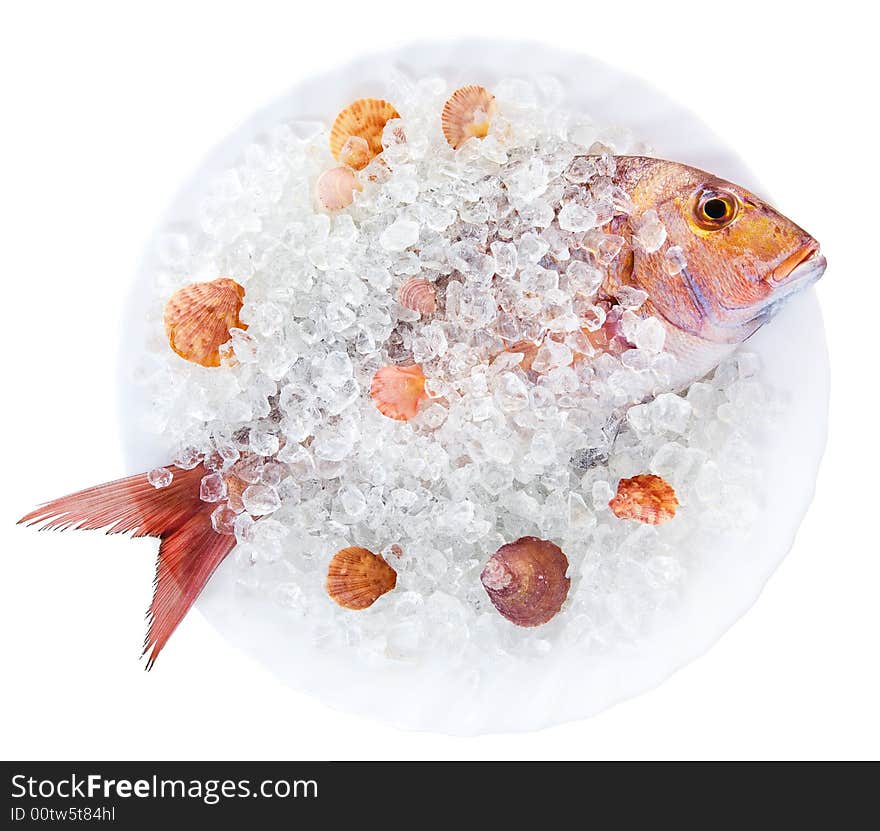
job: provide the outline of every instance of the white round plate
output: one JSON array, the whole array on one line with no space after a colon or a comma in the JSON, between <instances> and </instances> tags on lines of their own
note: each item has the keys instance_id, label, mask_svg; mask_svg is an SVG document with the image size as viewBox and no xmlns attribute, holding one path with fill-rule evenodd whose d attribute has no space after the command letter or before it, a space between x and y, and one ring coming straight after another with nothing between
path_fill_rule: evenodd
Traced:
<instances>
[{"instance_id":1,"label":"white round plate","mask_svg":"<svg viewBox=\"0 0 880 831\"><path fill-rule=\"evenodd\" d=\"M657 685L678 668L703 653L752 605L768 578L791 547L797 528L810 502L827 430L828 364L822 319L815 294L811 289L793 301L778 317L747 343L762 358L762 378L786 402L781 415L768 430L762 450L767 470L756 522L719 539L710 567L689 576L687 590L674 610L646 637L617 652L586 658L574 648L560 645L538 663L520 662L517 669L487 674L480 667L358 663L349 651L324 650L299 634L296 618L263 599L236 592L236 568L231 557L216 571L196 607L233 644L251 655L292 686L313 692L328 704L408 728L460 734L529 730L585 717ZM565 84L567 96L561 107L591 115L597 124L626 126L654 147L657 155L705 169L761 193L754 174L699 119L642 81L589 58L534 43L464 42L453 44L419 43L387 54L365 57L335 72L299 83L283 98L250 118L212 152L174 201L163 226L193 221L205 183L238 161L246 145L275 125L290 120L330 120L343 105L360 96L382 97L393 66L413 77L440 75L455 84L480 83L490 87L502 77L555 76ZM143 407L142 392L127 375L122 377L121 421L131 473L169 462L170 449L140 431L136 415ZM129 305L121 365L131 365L145 343L143 307L151 292L157 264L153 244L141 264Z\"/></svg>"}]
</instances>

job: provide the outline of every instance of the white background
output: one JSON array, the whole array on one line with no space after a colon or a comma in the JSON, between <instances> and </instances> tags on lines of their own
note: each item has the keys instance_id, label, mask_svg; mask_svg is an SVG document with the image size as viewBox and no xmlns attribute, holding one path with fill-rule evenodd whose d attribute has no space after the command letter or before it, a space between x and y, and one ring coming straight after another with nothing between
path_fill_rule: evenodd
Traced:
<instances>
[{"instance_id":1,"label":"white background","mask_svg":"<svg viewBox=\"0 0 880 831\"><path fill-rule=\"evenodd\" d=\"M0 14L0 280L3 293L3 469L0 502L0 631L3 665L0 687L0 754L5 758L577 759L582 758L876 758L880 753L880 614L878 408L878 275L877 30L860 3L797 4L790 12L768 2L574 2L318 3L314 13L293 2L148 3L5 3ZM149 676L137 661L151 588L156 543L88 534L36 534L13 523L36 502L124 473L116 411L116 358L121 312L140 249L177 188L211 146L251 112L281 94L298 78L335 67L358 54L429 37L449 39L468 35L538 40L588 53L646 78L695 111L744 157L782 209L819 238L831 264L819 288L832 362L831 431L816 496L792 551L753 608L711 651L655 690L590 720L530 734L463 739L403 732L337 712L286 688L223 642L198 614L190 614Z\"/></svg>"}]
</instances>

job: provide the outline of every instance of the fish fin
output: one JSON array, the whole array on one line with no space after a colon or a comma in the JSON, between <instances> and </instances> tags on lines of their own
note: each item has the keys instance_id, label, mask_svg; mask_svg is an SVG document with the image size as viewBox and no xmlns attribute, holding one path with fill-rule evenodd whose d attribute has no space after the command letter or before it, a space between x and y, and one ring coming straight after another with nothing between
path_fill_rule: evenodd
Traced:
<instances>
[{"instance_id":1,"label":"fish fin","mask_svg":"<svg viewBox=\"0 0 880 831\"><path fill-rule=\"evenodd\" d=\"M216 569L235 545L235 536L219 534L213 529L209 513L215 506L207 505L205 510L192 515L182 526L162 537L157 564L154 595L148 614L149 626L144 647L144 656L149 653L146 668L150 669L173 632L189 610Z\"/></svg>"},{"instance_id":2,"label":"fish fin","mask_svg":"<svg viewBox=\"0 0 880 831\"><path fill-rule=\"evenodd\" d=\"M174 469L172 483L166 487L157 489L150 484L145 473L99 485L44 503L19 520L19 524L38 525L43 529L106 529L107 534L132 532L134 536L160 536L170 533L183 525L189 517L203 505L199 496L200 482L206 471L200 465L190 470Z\"/></svg>"},{"instance_id":3,"label":"fish fin","mask_svg":"<svg viewBox=\"0 0 880 831\"><path fill-rule=\"evenodd\" d=\"M200 497L200 482L206 472L201 464L190 470L173 468L172 484L162 488L154 488L143 473L83 490L43 504L20 519L18 524L37 525L42 529L105 529L107 533L131 533L135 537L152 536L161 538L153 599L148 613L149 625L144 654L149 653L147 669L151 668L157 656L197 597L214 571L235 544L235 536L216 534L209 518L217 505L203 502Z\"/></svg>"}]
</instances>

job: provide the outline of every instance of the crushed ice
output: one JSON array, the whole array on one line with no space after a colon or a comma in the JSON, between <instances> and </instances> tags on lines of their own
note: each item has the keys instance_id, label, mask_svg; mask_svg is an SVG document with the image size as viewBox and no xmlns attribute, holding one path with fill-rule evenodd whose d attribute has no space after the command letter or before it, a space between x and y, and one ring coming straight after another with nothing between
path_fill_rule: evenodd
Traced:
<instances>
[{"instance_id":1,"label":"crushed ice","mask_svg":"<svg viewBox=\"0 0 880 831\"><path fill-rule=\"evenodd\" d=\"M485 141L471 140L455 153L444 142L437 117L451 88L440 78L411 81L395 75L389 95L404 118L386 125L386 150L359 176L364 186L350 208L333 216L318 210L314 196L315 179L332 165L326 124L279 124L205 193L195 226L161 239L149 369L140 372L155 404L148 423L174 446L175 465L188 470L205 461L201 498L217 505L211 517L216 531L237 537L234 559L240 586L300 617L297 630L324 646L346 646L374 659L415 660L429 653L506 655L515 661L545 654L557 643L580 644L585 654L636 638L685 591L689 572L706 559L714 535L756 511L755 412L768 404L754 355L740 352L682 394L663 393L626 411L621 407L667 388L671 369L660 321L635 314L648 297L636 289L622 292L617 306L596 300L604 272L625 241L600 230L614 212L634 210L627 194L611 185L615 153L648 153L623 128L599 129L585 117L558 110L559 84L505 81L495 87L500 110ZM478 578L487 559L501 545L526 534L554 540L570 559L571 592L561 614L536 631L517 628L496 614ZM231 276L247 289L241 318L249 328L232 332L221 371L188 364L170 353L162 334L161 313L168 295L188 282ZM323 590L327 564L335 551L350 544L382 553L398 573L397 589L357 614L336 607ZM607 507L619 478L653 471L673 484L682 507L674 522L658 528L615 519ZM424 366L427 398L415 420L400 423L380 415L369 396L370 379L380 366L417 362ZM397 290L415 274L437 287L438 313L424 319L396 302ZM660 249L667 233L652 210L638 219L636 241L648 252ZM600 335L610 322L618 324L611 350L597 349L582 329ZM665 254L670 275L686 267L680 247ZM169 486L173 472L161 467L148 475L156 488ZM246 487L228 494L222 474L232 468ZM529 372L516 345L535 345Z\"/></svg>"}]
</instances>

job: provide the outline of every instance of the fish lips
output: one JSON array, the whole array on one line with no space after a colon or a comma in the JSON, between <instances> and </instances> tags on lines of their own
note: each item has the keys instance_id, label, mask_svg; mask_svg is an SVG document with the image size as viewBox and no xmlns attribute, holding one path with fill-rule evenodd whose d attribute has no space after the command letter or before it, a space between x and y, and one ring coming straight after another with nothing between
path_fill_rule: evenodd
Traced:
<instances>
[{"instance_id":1,"label":"fish lips","mask_svg":"<svg viewBox=\"0 0 880 831\"><path fill-rule=\"evenodd\" d=\"M776 315L789 301L793 297L819 280L824 273L827 265L826 259L820 252L817 246L812 246L798 258L792 257L785 261L768 280L774 291L770 302L761 309L752 321L761 325Z\"/></svg>"},{"instance_id":2,"label":"fish lips","mask_svg":"<svg viewBox=\"0 0 880 831\"><path fill-rule=\"evenodd\" d=\"M785 281L786 286L787 284L795 285L799 288L803 288L813 284L824 274L827 264L826 258L817 249L810 256L795 267L790 273Z\"/></svg>"},{"instance_id":3,"label":"fish lips","mask_svg":"<svg viewBox=\"0 0 880 831\"><path fill-rule=\"evenodd\" d=\"M811 242L778 264L769 278L769 282L774 289L781 288L795 287L799 289L810 285L820 278L824 272L827 264L826 258L821 254L817 243Z\"/></svg>"}]
</instances>

